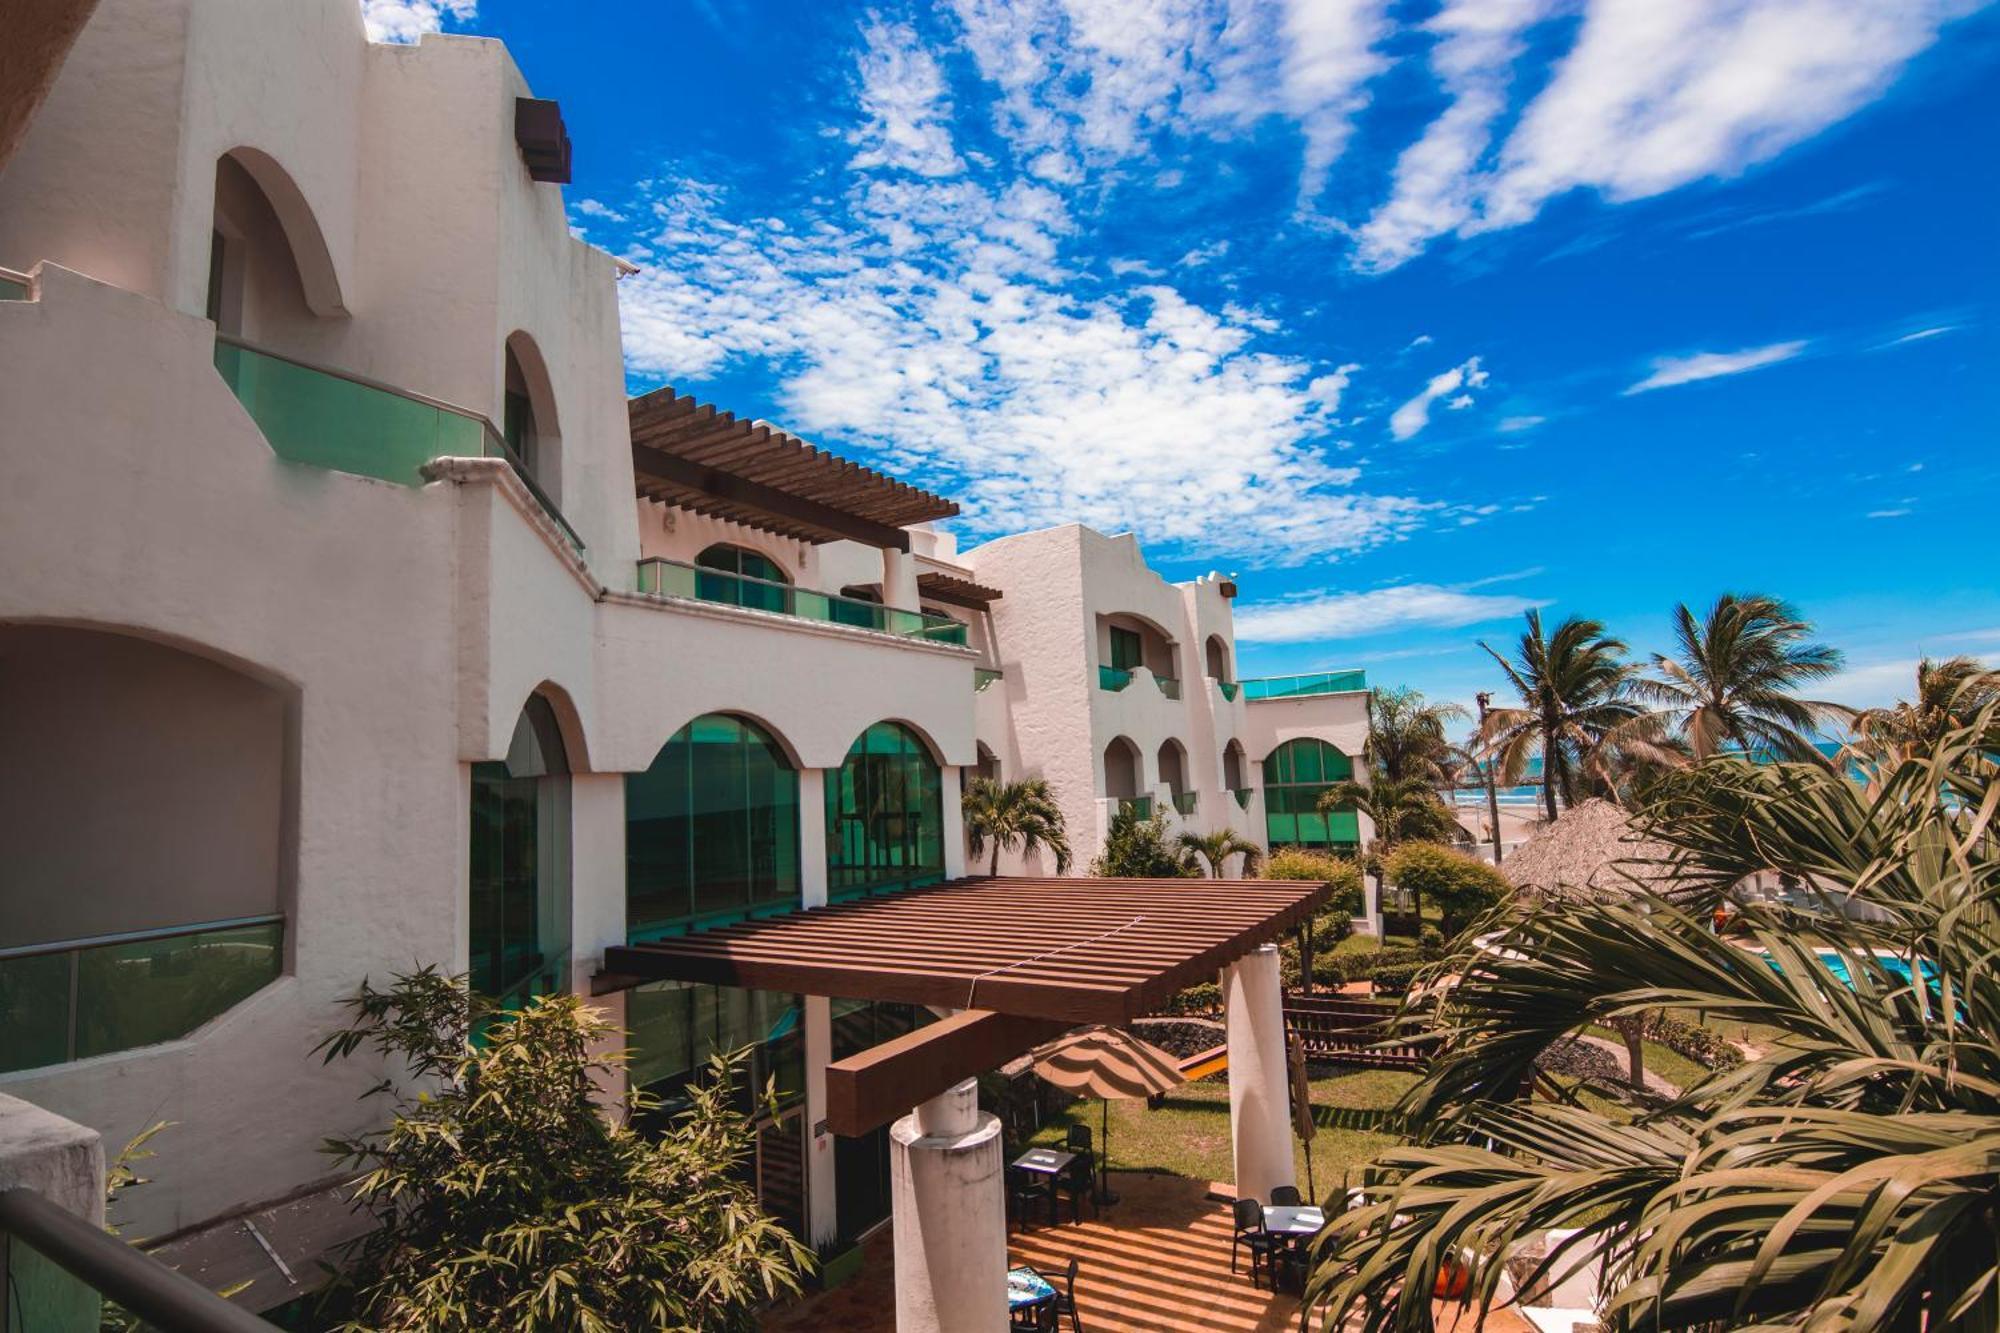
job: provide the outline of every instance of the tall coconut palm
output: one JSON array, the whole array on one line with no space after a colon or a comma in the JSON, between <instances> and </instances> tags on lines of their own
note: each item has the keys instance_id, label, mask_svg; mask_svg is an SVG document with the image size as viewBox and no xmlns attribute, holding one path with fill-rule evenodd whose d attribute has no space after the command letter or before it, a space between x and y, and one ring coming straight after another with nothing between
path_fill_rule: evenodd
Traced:
<instances>
[{"instance_id":1,"label":"tall coconut palm","mask_svg":"<svg viewBox=\"0 0 2000 1333\"><path fill-rule=\"evenodd\" d=\"M1933 753L1946 736L1963 727L1970 718L2000 698L2000 673L1971 657L1958 656L1939 661L1926 657L1917 664L1914 696L1890 707L1861 710L1853 719L1854 744L1850 747L1857 757L1892 763Z\"/></svg>"},{"instance_id":2,"label":"tall coconut palm","mask_svg":"<svg viewBox=\"0 0 2000 1333\"><path fill-rule=\"evenodd\" d=\"M1466 718L1466 710L1456 704L1431 704L1420 691L1412 688L1377 688L1370 692L1368 753L1375 766L1390 780L1419 779L1435 783L1442 782L1454 748L1446 735L1448 723Z\"/></svg>"},{"instance_id":3,"label":"tall coconut palm","mask_svg":"<svg viewBox=\"0 0 2000 1333\"><path fill-rule=\"evenodd\" d=\"M971 855L978 858L991 843L992 855L989 873L997 875L1001 853L1019 848L1025 856L1045 847L1054 854L1056 874L1066 874L1071 861L1071 849L1067 840L1062 811L1053 798L1045 779L1031 778L1005 783L986 778L975 778L961 797L964 823Z\"/></svg>"},{"instance_id":4,"label":"tall coconut palm","mask_svg":"<svg viewBox=\"0 0 2000 1333\"><path fill-rule=\"evenodd\" d=\"M2000 1328L2000 974L2000 839L2000 700L1943 734L1928 754L1895 764L1873 796L1825 765L1725 757L1673 774L1640 821L1675 880L1676 901L1636 890L1541 910L1516 900L1436 969L1459 978L1434 1005L1402 1020L1436 1051L1428 1072L1398 1109L1413 1138L1349 1177L1351 1202L1318 1243L1306 1300L1333 1326L1377 1333L1432 1330L1434 1282L1450 1266L1470 1288L1469 1326L1480 1326L1512 1258L1556 1229L1575 1233L1510 1275L1521 1292L1585 1271L1601 1274L1600 1322L1617 1333L1739 1329L1971 1333ZM1518 1095L1538 1056L1565 1036L1620 1017L1668 1006L1768 1025L1780 1034L1740 1066L1703 1076L1672 1101L1614 1118L1579 1102L1525 1103ZM1771 869L1794 876L1812 895L1806 908L1752 905L1744 913L1760 957L1708 931L1705 909L1750 872Z\"/></svg>"},{"instance_id":5,"label":"tall coconut palm","mask_svg":"<svg viewBox=\"0 0 2000 1333\"><path fill-rule=\"evenodd\" d=\"M1192 857L1197 857L1208 867L1211 878L1222 879L1231 856L1243 855L1243 869L1245 876L1253 873L1263 851L1258 845L1242 838L1234 831L1226 829L1206 834L1180 833L1177 845Z\"/></svg>"},{"instance_id":6,"label":"tall coconut palm","mask_svg":"<svg viewBox=\"0 0 2000 1333\"><path fill-rule=\"evenodd\" d=\"M1671 729L1683 739L1698 762L1732 746L1750 757L1776 757L1801 761L1824 761L1808 737L1815 725L1837 718L1842 711L1833 703L1797 698L1796 690L1838 673L1845 658L1836 648L1810 640L1813 627L1786 602L1768 595L1722 593L1700 619L1686 603L1677 606L1673 619L1677 654L1653 656L1654 677L1634 681L1635 696L1663 711Z\"/></svg>"},{"instance_id":7,"label":"tall coconut palm","mask_svg":"<svg viewBox=\"0 0 2000 1333\"><path fill-rule=\"evenodd\" d=\"M1316 805L1323 814L1352 808L1367 816L1376 829L1371 849L1385 851L1400 843L1413 841L1450 842L1459 826L1428 781L1407 778L1395 781L1378 772L1368 784L1347 780L1332 785L1320 797Z\"/></svg>"},{"instance_id":8,"label":"tall coconut palm","mask_svg":"<svg viewBox=\"0 0 2000 1333\"><path fill-rule=\"evenodd\" d=\"M1541 755L1544 802L1551 821L1559 815L1558 793L1564 806L1576 804L1580 774L1607 743L1640 744L1646 713L1630 696L1635 669L1625 658L1627 644L1607 634L1600 621L1570 616L1546 634L1538 610L1530 610L1512 661L1481 640L1480 646L1495 659L1522 702L1518 708L1491 708L1478 736L1480 747L1498 766L1502 785L1519 784L1530 756Z\"/></svg>"}]
</instances>

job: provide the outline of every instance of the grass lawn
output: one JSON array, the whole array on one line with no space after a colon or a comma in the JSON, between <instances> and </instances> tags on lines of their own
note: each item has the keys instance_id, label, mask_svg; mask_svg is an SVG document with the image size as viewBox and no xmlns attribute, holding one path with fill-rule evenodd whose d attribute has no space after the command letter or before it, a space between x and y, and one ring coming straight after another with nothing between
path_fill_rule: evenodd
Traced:
<instances>
[{"instance_id":1,"label":"grass lawn","mask_svg":"<svg viewBox=\"0 0 2000 1333\"><path fill-rule=\"evenodd\" d=\"M1233 1177L1227 1083L1220 1078L1178 1088L1152 1110L1142 1100L1110 1103L1110 1164L1114 1170L1159 1170L1203 1181L1227 1181ZM1344 1069L1311 1080L1312 1098L1320 1128L1313 1142L1313 1176L1321 1191L1345 1169L1369 1160L1397 1139L1371 1126L1417 1079L1408 1071ZM1100 1133L1101 1103L1085 1100L1074 1103L1043 1126L1031 1143L1060 1145L1071 1123L1088 1124L1094 1139ZM1305 1153L1294 1139L1300 1184L1306 1182Z\"/></svg>"},{"instance_id":2,"label":"grass lawn","mask_svg":"<svg viewBox=\"0 0 2000 1333\"><path fill-rule=\"evenodd\" d=\"M1642 1043L1643 1068L1671 1082L1682 1091L1707 1077L1711 1071L1669 1047L1649 1040ZM1625 1041L1615 1030L1606 1026L1593 1025L1585 1029L1589 1034L1609 1041L1617 1047L1620 1073L1626 1069Z\"/></svg>"}]
</instances>

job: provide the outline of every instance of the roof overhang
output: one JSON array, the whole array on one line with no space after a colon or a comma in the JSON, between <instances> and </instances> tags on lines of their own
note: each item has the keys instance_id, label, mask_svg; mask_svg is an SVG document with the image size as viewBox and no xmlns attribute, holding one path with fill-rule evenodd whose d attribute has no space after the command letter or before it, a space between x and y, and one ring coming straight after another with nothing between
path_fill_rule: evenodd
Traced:
<instances>
[{"instance_id":1,"label":"roof overhang","mask_svg":"<svg viewBox=\"0 0 2000 1333\"><path fill-rule=\"evenodd\" d=\"M993 602L1004 597L1001 590L982 585L970 579L934 570L918 573L918 591L922 598L975 610L984 610Z\"/></svg>"},{"instance_id":2,"label":"roof overhang","mask_svg":"<svg viewBox=\"0 0 2000 1333\"><path fill-rule=\"evenodd\" d=\"M1310 919L1330 898L1331 886L1316 882L1062 878L972 878L607 950L599 992L657 980L675 980L961 1010L953 1018L828 1067L829 1126L838 1133L860 1134L970 1075L1004 1062L1071 1026L1093 1023L1121 1025L1160 1008L1172 995Z\"/></svg>"},{"instance_id":3,"label":"roof overhang","mask_svg":"<svg viewBox=\"0 0 2000 1333\"><path fill-rule=\"evenodd\" d=\"M883 548L909 550L908 525L956 515L956 503L815 447L769 425L743 419L665 387L628 403L635 480L639 496L815 544L848 539Z\"/></svg>"}]
</instances>

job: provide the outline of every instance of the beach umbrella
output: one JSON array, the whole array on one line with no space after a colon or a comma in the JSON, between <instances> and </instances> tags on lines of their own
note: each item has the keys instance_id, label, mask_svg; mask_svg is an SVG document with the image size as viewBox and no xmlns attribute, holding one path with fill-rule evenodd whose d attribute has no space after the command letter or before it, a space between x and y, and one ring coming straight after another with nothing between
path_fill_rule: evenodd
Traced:
<instances>
[{"instance_id":1,"label":"beach umbrella","mask_svg":"<svg viewBox=\"0 0 2000 1333\"><path fill-rule=\"evenodd\" d=\"M1031 1055L1034 1074L1055 1087L1103 1101L1098 1158L1101 1173L1096 1197L1099 1202L1116 1202L1108 1187L1108 1102L1113 1099L1127 1100L1153 1097L1187 1082L1174 1057L1122 1029L1099 1026L1075 1031L1038 1049Z\"/></svg>"}]
</instances>

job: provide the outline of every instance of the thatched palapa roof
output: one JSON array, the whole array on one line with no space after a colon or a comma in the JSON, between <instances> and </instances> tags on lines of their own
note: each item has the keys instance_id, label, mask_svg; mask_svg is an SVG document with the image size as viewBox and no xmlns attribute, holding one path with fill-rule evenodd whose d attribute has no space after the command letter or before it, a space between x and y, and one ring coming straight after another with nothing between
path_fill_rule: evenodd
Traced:
<instances>
[{"instance_id":1,"label":"thatched palapa roof","mask_svg":"<svg viewBox=\"0 0 2000 1333\"><path fill-rule=\"evenodd\" d=\"M1546 896L1599 900L1646 889L1673 900L1680 897L1668 867L1654 863L1665 859L1672 849L1639 833L1621 808L1603 799L1589 799L1569 809L1554 822L1507 856L1501 868L1518 889Z\"/></svg>"}]
</instances>

